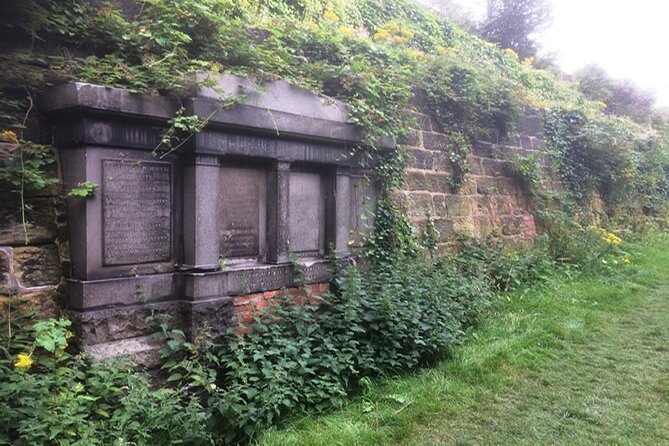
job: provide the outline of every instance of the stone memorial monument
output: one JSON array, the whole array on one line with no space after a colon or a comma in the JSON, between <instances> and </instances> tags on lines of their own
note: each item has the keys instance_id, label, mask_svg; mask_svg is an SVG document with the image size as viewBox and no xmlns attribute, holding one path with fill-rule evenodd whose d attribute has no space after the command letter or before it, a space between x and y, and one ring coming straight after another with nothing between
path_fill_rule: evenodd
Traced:
<instances>
[{"instance_id":1,"label":"stone memorial monument","mask_svg":"<svg viewBox=\"0 0 669 446\"><path fill-rule=\"evenodd\" d=\"M331 281L330 252L342 261L352 256L350 245L358 245L371 220L375 193L370 176L351 153L353 147L361 143L361 130L349 122L343 104L317 95L276 80L258 88L252 81L223 74L215 79L215 88L202 88L196 96L178 102L166 97L133 94L125 90L75 82L55 88L45 95L40 105L53 130L54 142L59 151L64 184L70 187L87 181L98 185L90 198L68 198L68 211L71 269L68 281L68 305L84 349L99 355L146 352L154 348L150 340L158 317L169 317L169 324L194 334L205 325L218 332L229 326L234 301L238 296L296 286L291 261L302 265L305 284ZM176 150L160 150L163 136L178 109L207 120L202 131L185 137L185 143ZM240 97L235 106L225 109L223 100Z\"/></svg>"}]
</instances>

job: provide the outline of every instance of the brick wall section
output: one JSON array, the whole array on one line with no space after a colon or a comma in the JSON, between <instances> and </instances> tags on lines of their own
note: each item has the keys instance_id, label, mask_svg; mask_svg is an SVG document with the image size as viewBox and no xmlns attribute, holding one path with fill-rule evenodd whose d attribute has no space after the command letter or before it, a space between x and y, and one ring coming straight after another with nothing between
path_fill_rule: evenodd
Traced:
<instances>
[{"instance_id":1,"label":"brick wall section","mask_svg":"<svg viewBox=\"0 0 669 446\"><path fill-rule=\"evenodd\" d=\"M234 301L234 314L237 321L245 324L251 322L253 318L257 313L275 302L275 298L281 293L285 293L289 296L293 296L298 299L306 296L309 300L317 299L323 294L330 290L330 283L317 283L315 284L310 284L304 287L292 288L245 295L236 297Z\"/></svg>"},{"instance_id":2,"label":"brick wall section","mask_svg":"<svg viewBox=\"0 0 669 446\"><path fill-rule=\"evenodd\" d=\"M432 119L424 113L415 113L419 127L411 132L401 143L407 146L412 159L408 166L404 188L396 193L396 199L406 206L411 221L422 234L429 213L440 235L438 249L442 253L450 252L454 247L454 241L461 236L481 239L492 237L509 244L533 239L536 235L536 227L529 197L519 181L510 171L509 159L515 155L523 156L538 152L543 165L547 170L550 163L543 144L543 126L541 115L535 111L529 111L516 125L517 133L503 139L494 132L483 140L477 142L468 158L471 172L465 175L464 183L457 193L451 192L450 185L453 169L448 157L452 149L448 136L438 130Z\"/></svg>"},{"instance_id":3,"label":"brick wall section","mask_svg":"<svg viewBox=\"0 0 669 446\"><path fill-rule=\"evenodd\" d=\"M19 196L0 189L0 314L6 313L9 305L27 310L34 309L39 318L55 317L59 311L54 298L61 280L63 269L66 265L64 258L67 254L67 244L62 242L66 237L66 224L63 206L57 195L59 191L55 188L26 195L27 244L21 213L21 207ZM8 155L18 147L14 145L0 143L0 163L7 163Z\"/></svg>"}]
</instances>

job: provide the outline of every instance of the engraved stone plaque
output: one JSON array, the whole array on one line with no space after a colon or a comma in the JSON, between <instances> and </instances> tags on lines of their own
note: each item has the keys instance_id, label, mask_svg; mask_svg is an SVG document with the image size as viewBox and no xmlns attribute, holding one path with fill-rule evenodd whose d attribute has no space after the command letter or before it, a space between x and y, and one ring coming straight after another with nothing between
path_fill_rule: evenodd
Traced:
<instances>
[{"instance_id":1,"label":"engraved stone plaque","mask_svg":"<svg viewBox=\"0 0 669 446\"><path fill-rule=\"evenodd\" d=\"M172 198L171 167L170 163L128 161L122 160L102 160L103 176L102 193L103 231L103 264L107 266L124 265L170 261L172 256L171 222Z\"/></svg>"},{"instance_id":2,"label":"engraved stone plaque","mask_svg":"<svg viewBox=\"0 0 669 446\"><path fill-rule=\"evenodd\" d=\"M262 269L253 269L238 271L233 271L228 274L228 287L224 292L234 294L242 294L261 291L278 289L291 283L292 273L288 268L264 268Z\"/></svg>"},{"instance_id":3,"label":"engraved stone plaque","mask_svg":"<svg viewBox=\"0 0 669 446\"><path fill-rule=\"evenodd\" d=\"M222 167L220 181L221 213L220 240L221 252L225 257L236 258L243 257L250 258L259 256L264 250L265 235L266 174L263 170L246 168L230 167Z\"/></svg>"},{"instance_id":4,"label":"engraved stone plaque","mask_svg":"<svg viewBox=\"0 0 669 446\"><path fill-rule=\"evenodd\" d=\"M323 253L325 229L325 199L324 186L321 175L314 173L291 172L289 184L289 233L290 241L289 248L291 252L311 254Z\"/></svg>"}]
</instances>

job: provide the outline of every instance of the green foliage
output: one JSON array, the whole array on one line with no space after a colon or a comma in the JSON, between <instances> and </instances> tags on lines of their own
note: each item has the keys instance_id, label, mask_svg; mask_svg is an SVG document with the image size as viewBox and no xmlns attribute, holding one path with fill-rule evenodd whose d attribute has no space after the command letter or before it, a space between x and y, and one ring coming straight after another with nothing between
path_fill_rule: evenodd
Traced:
<instances>
[{"instance_id":1,"label":"green foliage","mask_svg":"<svg viewBox=\"0 0 669 446\"><path fill-rule=\"evenodd\" d=\"M366 245L367 249L366 255L376 264L382 265L393 264L400 258L415 257L417 248L416 236L412 225L403 217L404 213L389 193L385 192L379 199L375 213L375 219L374 230Z\"/></svg>"},{"instance_id":2,"label":"green foliage","mask_svg":"<svg viewBox=\"0 0 669 446\"><path fill-rule=\"evenodd\" d=\"M525 189L531 193L537 193L537 188L544 182L544 171L541 164L542 153L538 152L527 155L520 155L514 154L509 160L511 174L519 178Z\"/></svg>"},{"instance_id":3,"label":"green foliage","mask_svg":"<svg viewBox=\"0 0 669 446\"><path fill-rule=\"evenodd\" d=\"M275 298L268 307L256 309L252 323L240 324L219 352L219 361L222 366L216 393L207 397L218 434L229 440L252 436L289 415L306 411L322 412L337 406L358 387L363 377L408 370L443 356L458 342L465 328L475 322L490 300L491 291L486 282L474 276L463 278L454 265L444 262L433 266L406 263L402 268L389 268L380 273L364 277L354 268L347 269L337 281L337 292L314 298L285 294Z\"/></svg>"},{"instance_id":4,"label":"green foliage","mask_svg":"<svg viewBox=\"0 0 669 446\"><path fill-rule=\"evenodd\" d=\"M470 167L468 163L467 158L471 151L470 144L461 133L455 132L451 134L451 150L449 153L449 162L453 170L453 174L449 181L449 186L452 193L457 193L464 183L465 175L470 172Z\"/></svg>"},{"instance_id":5,"label":"green foliage","mask_svg":"<svg viewBox=\"0 0 669 446\"><path fill-rule=\"evenodd\" d=\"M79 355L69 354L67 342L72 335L69 331L70 321L53 319L31 325L27 323L31 315L14 314L13 333L3 332L0 338L2 346L0 360L0 411L3 421L0 431L0 444L29 445L35 444L52 445L169 444L177 443L196 444L211 444L212 440L206 430L206 414L197 398L180 389L166 388L153 391L147 377L119 363L92 362Z\"/></svg>"},{"instance_id":6,"label":"green foliage","mask_svg":"<svg viewBox=\"0 0 669 446\"><path fill-rule=\"evenodd\" d=\"M581 110L568 110L560 108L551 108L546 115L546 140L556 159L560 178L575 202L586 203L595 196L603 198L609 214L619 218L644 215L664 217L667 211L666 203L669 180L669 162L666 135L651 129L642 130L638 125L624 118L588 113Z\"/></svg>"},{"instance_id":7,"label":"green foliage","mask_svg":"<svg viewBox=\"0 0 669 446\"><path fill-rule=\"evenodd\" d=\"M439 233L435 225L432 215L429 212L426 217L426 221L424 229L422 233L421 242L422 247L428 251L431 260L432 258L433 260L439 238Z\"/></svg>"},{"instance_id":8,"label":"green foliage","mask_svg":"<svg viewBox=\"0 0 669 446\"><path fill-rule=\"evenodd\" d=\"M481 244L469 244L464 247L461 254L455 261L461 271L470 276L485 277L492 288L499 292L507 292L528 284L542 281L548 277L555 265L543 238L532 247L512 249L492 242L485 242Z\"/></svg>"},{"instance_id":9,"label":"green foliage","mask_svg":"<svg viewBox=\"0 0 669 446\"><path fill-rule=\"evenodd\" d=\"M24 191L39 191L58 183L58 179L54 173L55 157L51 146L39 144L29 141L20 141L14 150L9 153L9 157L5 160L5 164L0 166L0 181L8 184L11 191L17 193Z\"/></svg>"},{"instance_id":10,"label":"green foliage","mask_svg":"<svg viewBox=\"0 0 669 446\"><path fill-rule=\"evenodd\" d=\"M89 181L86 181L79 183L68 192L68 196L72 197L87 198L93 197L98 186L97 184Z\"/></svg>"}]
</instances>

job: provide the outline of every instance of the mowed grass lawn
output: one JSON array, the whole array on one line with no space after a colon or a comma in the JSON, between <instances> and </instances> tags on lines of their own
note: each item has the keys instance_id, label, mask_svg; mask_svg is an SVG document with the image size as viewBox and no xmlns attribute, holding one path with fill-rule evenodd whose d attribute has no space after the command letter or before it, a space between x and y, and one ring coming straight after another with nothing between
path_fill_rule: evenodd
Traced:
<instances>
[{"instance_id":1,"label":"mowed grass lawn","mask_svg":"<svg viewBox=\"0 0 669 446\"><path fill-rule=\"evenodd\" d=\"M633 264L610 276L571 279L564 277L502 297L495 313L476 329L448 360L415 375L383 380L376 385L369 384L363 394L341 410L321 417L304 417L281 429L268 431L257 442L262 445L649 445L669 445L669 236L654 236L650 241L629 248Z\"/></svg>"}]
</instances>

